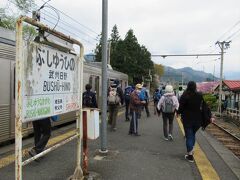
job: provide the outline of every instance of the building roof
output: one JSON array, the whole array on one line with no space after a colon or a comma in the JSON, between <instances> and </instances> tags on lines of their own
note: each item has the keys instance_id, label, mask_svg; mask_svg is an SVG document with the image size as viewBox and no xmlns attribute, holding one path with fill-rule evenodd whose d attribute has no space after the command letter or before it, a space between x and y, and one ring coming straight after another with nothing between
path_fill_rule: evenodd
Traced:
<instances>
[{"instance_id":1,"label":"building roof","mask_svg":"<svg viewBox=\"0 0 240 180\"><path fill-rule=\"evenodd\" d=\"M223 83L227 86L228 86L230 90L240 90L240 80L224 80Z\"/></svg>"},{"instance_id":2,"label":"building roof","mask_svg":"<svg viewBox=\"0 0 240 180\"><path fill-rule=\"evenodd\" d=\"M197 83L197 90L203 93L209 93L213 92L214 88L218 85L218 82L203 82L201 83Z\"/></svg>"},{"instance_id":3,"label":"building roof","mask_svg":"<svg viewBox=\"0 0 240 180\"><path fill-rule=\"evenodd\" d=\"M231 91L240 91L240 80L224 80L223 82L223 86L224 86L230 90ZM219 84L218 84L215 89L215 91L219 88Z\"/></svg>"}]
</instances>

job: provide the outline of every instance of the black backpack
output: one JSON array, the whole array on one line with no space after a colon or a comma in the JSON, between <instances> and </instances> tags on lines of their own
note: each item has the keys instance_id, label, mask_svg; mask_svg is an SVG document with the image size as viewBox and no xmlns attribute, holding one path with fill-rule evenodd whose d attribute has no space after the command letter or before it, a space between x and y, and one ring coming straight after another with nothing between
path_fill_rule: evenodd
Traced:
<instances>
[{"instance_id":1,"label":"black backpack","mask_svg":"<svg viewBox=\"0 0 240 180\"><path fill-rule=\"evenodd\" d=\"M86 107L93 107L93 98L91 93L89 92L85 92L83 96L83 106Z\"/></svg>"}]
</instances>

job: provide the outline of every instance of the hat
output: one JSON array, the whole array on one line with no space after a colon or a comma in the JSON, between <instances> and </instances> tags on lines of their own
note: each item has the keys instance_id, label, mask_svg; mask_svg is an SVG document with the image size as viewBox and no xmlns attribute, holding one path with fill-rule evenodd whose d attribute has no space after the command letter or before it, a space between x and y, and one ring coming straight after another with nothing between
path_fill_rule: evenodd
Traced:
<instances>
[{"instance_id":1,"label":"hat","mask_svg":"<svg viewBox=\"0 0 240 180\"><path fill-rule=\"evenodd\" d=\"M118 87L119 84L119 80L117 79L116 79L114 81L114 85L115 83Z\"/></svg>"},{"instance_id":2,"label":"hat","mask_svg":"<svg viewBox=\"0 0 240 180\"><path fill-rule=\"evenodd\" d=\"M142 89L142 85L140 84L136 84L135 88L138 89Z\"/></svg>"},{"instance_id":3,"label":"hat","mask_svg":"<svg viewBox=\"0 0 240 180\"><path fill-rule=\"evenodd\" d=\"M171 85L167 85L165 88L165 92L168 93L172 93L173 91L173 87Z\"/></svg>"}]
</instances>

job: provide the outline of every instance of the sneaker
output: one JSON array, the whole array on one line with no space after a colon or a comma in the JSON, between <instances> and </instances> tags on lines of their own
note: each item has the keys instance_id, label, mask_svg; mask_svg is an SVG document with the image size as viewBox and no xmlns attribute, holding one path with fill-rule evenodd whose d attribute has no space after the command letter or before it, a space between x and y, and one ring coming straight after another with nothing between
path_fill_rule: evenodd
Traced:
<instances>
[{"instance_id":1,"label":"sneaker","mask_svg":"<svg viewBox=\"0 0 240 180\"><path fill-rule=\"evenodd\" d=\"M118 128L111 128L111 131L115 132L117 129Z\"/></svg>"},{"instance_id":2,"label":"sneaker","mask_svg":"<svg viewBox=\"0 0 240 180\"><path fill-rule=\"evenodd\" d=\"M171 142L173 140L173 136L170 134L169 133L168 138Z\"/></svg>"},{"instance_id":3,"label":"sneaker","mask_svg":"<svg viewBox=\"0 0 240 180\"><path fill-rule=\"evenodd\" d=\"M164 137L164 140L166 141L170 140L166 137Z\"/></svg>"},{"instance_id":4,"label":"sneaker","mask_svg":"<svg viewBox=\"0 0 240 180\"><path fill-rule=\"evenodd\" d=\"M38 154L36 152L33 148L29 151L28 150L28 154L32 157L33 157ZM33 161L38 162L39 162L39 159L36 159Z\"/></svg>"},{"instance_id":5,"label":"sneaker","mask_svg":"<svg viewBox=\"0 0 240 180\"><path fill-rule=\"evenodd\" d=\"M185 159L188 160L188 161L193 163L194 162L194 158L193 155L185 155Z\"/></svg>"},{"instance_id":6,"label":"sneaker","mask_svg":"<svg viewBox=\"0 0 240 180\"><path fill-rule=\"evenodd\" d=\"M138 133L134 133L135 136L142 136Z\"/></svg>"}]
</instances>

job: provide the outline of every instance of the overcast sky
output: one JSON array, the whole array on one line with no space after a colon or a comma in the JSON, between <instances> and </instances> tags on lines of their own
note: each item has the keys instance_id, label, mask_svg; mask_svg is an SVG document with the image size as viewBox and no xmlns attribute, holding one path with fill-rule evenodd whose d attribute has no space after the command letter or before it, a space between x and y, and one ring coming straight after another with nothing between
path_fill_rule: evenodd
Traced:
<instances>
[{"instance_id":1,"label":"overcast sky","mask_svg":"<svg viewBox=\"0 0 240 180\"><path fill-rule=\"evenodd\" d=\"M108 29L109 35L114 24L117 24L120 35L123 39L127 31L132 28L140 44L145 45L152 54L184 54L207 53L217 53L221 50L214 44L218 40L224 41L235 32L240 30L240 0L149 0L109 0L108 13ZM98 0L51 0L50 4L60 10L64 12L78 21L83 25L91 29L90 31L60 14L61 21L65 21L71 25L59 24L58 30L61 30L60 25L69 31L73 31L76 27L78 29L74 34L79 36L86 48L85 52L87 53L94 49L97 42L93 39L101 32L102 27L102 1ZM220 66L220 60L215 57L171 57L164 58L158 57L153 59L154 63L159 63L170 66L175 68L179 68L188 66L198 70L202 70L213 73L215 68L215 75L219 76ZM225 75L230 72L240 72L240 31L236 35L231 38L232 42L224 57L224 69ZM56 14L51 9L46 7L46 13ZM36 0L39 7L44 2L41 0ZM46 19L54 21L51 17L43 16ZM231 29L236 23L238 23L235 27ZM223 35L222 39L218 39Z\"/></svg>"}]
</instances>

